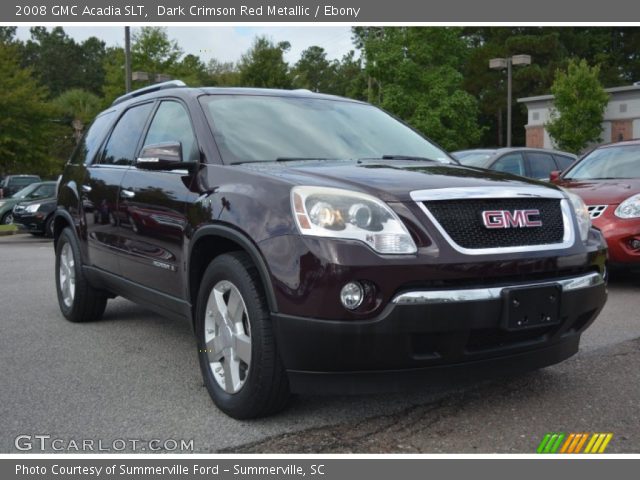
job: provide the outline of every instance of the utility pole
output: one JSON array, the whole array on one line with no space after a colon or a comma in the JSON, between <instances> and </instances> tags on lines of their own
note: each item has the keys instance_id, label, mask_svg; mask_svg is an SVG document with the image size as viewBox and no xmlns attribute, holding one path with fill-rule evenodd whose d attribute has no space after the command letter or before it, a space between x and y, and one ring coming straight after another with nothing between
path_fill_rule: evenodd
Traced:
<instances>
[{"instance_id":1,"label":"utility pole","mask_svg":"<svg viewBox=\"0 0 640 480\"><path fill-rule=\"evenodd\" d=\"M507 69L507 139L507 148L512 146L512 96L512 65L531 65L531 55L520 54L505 58L494 58L489 60L489 68L499 70Z\"/></svg>"},{"instance_id":2,"label":"utility pole","mask_svg":"<svg viewBox=\"0 0 640 480\"><path fill-rule=\"evenodd\" d=\"M132 90L132 80L131 57L130 32L130 27L126 26L124 27L125 31L125 92L128 93Z\"/></svg>"}]
</instances>

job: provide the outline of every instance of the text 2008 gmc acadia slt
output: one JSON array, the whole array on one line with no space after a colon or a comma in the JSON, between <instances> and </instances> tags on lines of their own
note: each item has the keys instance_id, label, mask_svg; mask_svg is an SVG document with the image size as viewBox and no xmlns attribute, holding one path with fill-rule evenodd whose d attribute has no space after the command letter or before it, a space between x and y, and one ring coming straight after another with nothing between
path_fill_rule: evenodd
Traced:
<instances>
[{"instance_id":1,"label":"text 2008 gmc acadia slt","mask_svg":"<svg viewBox=\"0 0 640 480\"><path fill-rule=\"evenodd\" d=\"M60 181L54 229L56 258L55 274L59 303L64 317L76 323L100 318L108 299L120 295L163 314L192 320L203 378L215 405L236 419L263 416L283 409L291 392L355 393L424 386L437 380L530 370L559 362L577 353L580 337L606 303L606 245L599 231L592 228L587 210L578 196L550 185L513 176L461 166L427 139L381 110L366 103L304 91L210 88L186 88L180 81L144 88L120 98L95 120L69 162Z\"/></svg>"}]
</instances>

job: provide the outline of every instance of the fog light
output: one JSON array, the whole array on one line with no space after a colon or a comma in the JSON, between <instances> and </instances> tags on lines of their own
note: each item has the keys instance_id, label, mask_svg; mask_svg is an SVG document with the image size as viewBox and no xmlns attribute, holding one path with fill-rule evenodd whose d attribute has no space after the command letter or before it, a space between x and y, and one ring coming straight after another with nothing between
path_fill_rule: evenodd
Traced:
<instances>
[{"instance_id":1,"label":"fog light","mask_svg":"<svg viewBox=\"0 0 640 480\"><path fill-rule=\"evenodd\" d=\"M636 239L633 239L629 242L632 249L640 249L640 240Z\"/></svg>"},{"instance_id":2,"label":"fog light","mask_svg":"<svg viewBox=\"0 0 640 480\"><path fill-rule=\"evenodd\" d=\"M358 282L348 282L342 289L340 293L340 298L342 303L344 307L350 310L353 310L357 308L362 304L364 297L364 289L362 285Z\"/></svg>"}]
</instances>

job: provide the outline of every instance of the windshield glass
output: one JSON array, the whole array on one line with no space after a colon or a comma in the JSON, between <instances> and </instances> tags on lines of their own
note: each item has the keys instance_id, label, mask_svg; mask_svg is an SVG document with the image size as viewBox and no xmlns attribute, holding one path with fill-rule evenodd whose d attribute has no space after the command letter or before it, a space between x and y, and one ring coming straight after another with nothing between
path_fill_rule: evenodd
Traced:
<instances>
[{"instance_id":1,"label":"windshield glass","mask_svg":"<svg viewBox=\"0 0 640 480\"><path fill-rule=\"evenodd\" d=\"M11 198L20 199L24 198L26 197L40 186L40 184L38 183L33 183L23 188L14 194L13 194Z\"/></svg>"},{"instance_id":2,"label":"windshield glass","mask_svg":"<svg viewBox=\"0 0 640 480\"><path fill-rule=\"evenodd\" d=\"M260 162L300 159L352 159L392 157L421 157L444 163L453 163L446 153L406 126L381 110L370 105L351 102L308 98L297 98L270 96L229 95L211 95L200 98L225 163Z\"/></svg>"},{"instance_id":3,"label":"windshield glass","mask_svg":"<svg viewBox=\"0 0 640 480\"><path fill-rule=\"evenodd\" d=\"M483 167L486 165L486 161L493 155L493 152L475 152L471 153L466 153L462 156L456 157L461 164L468 166L479 167Z\"/></svg>"},{"instance_id":4,"label":"windshield glass","mask_svg":"<svg viewBox=\"0 0 640 480\"><path fill-rule=\"evenodd\" d=\"M609 147L595 150L587 156L570 170L564 178L569 179L583 180L598 179L611 179L640 178L640 145L625 145L627 146Z\"/></svg>"}]
</instances>

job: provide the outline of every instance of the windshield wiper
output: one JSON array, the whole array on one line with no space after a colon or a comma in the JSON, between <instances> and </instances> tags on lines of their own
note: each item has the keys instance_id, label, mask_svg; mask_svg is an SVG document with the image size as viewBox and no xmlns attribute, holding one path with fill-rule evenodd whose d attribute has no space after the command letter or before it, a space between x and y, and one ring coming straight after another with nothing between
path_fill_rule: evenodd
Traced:
<instances>
[{"instance_id":1,"label":"windshield wiper","mask_svg":"<svg viewBox=\"0 0 640 480\"><path fill-rule=\"evenodd\" d=\"M337 158L314 157L279 157L274 160L277 162L300 161L319 161L340 160Z\"/></svg>"},{"instance_id":2,"label":"windshield wiper","mask_svg":"<svg viewBox=\"0 0 640 480\"><path fill-rule=\"evenodd\" d=\"M366 160L396 160L419 161L423 161L441 163L453 163L447 160L436 160L431 158L418 156L404 155L397 155L385 154L380 157L360 158L359 161Z\"/></svg>"},{"instance_id":3,"label":"windshield wiper","mask_svg":"<svg viewBox=\"0 0 640 480\"><path fill-rule=\"evenodd\" d=\"M279 157L272 160L248 160L244 161L232 162L231 165L247 164L254 163L267 163L278 162L301 161L319 161L340 160L336 158L312 157Z\"/></svg>"}]
</instances>

